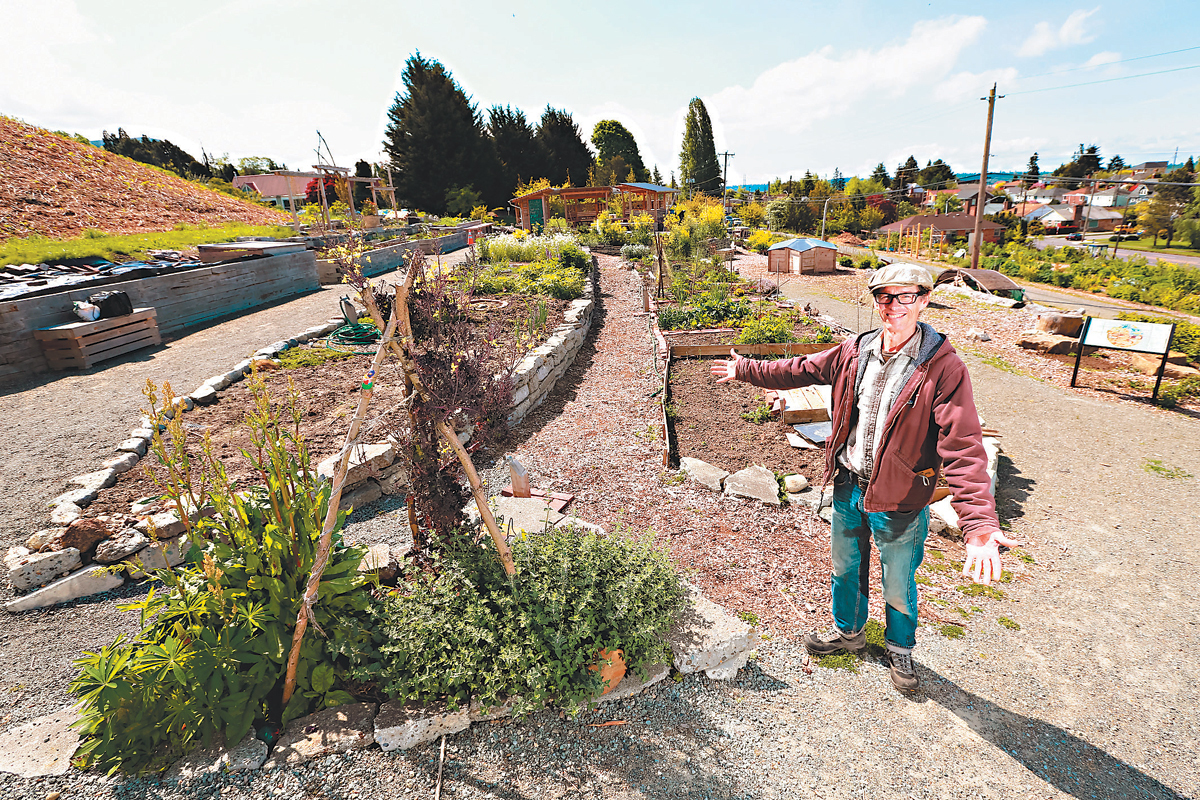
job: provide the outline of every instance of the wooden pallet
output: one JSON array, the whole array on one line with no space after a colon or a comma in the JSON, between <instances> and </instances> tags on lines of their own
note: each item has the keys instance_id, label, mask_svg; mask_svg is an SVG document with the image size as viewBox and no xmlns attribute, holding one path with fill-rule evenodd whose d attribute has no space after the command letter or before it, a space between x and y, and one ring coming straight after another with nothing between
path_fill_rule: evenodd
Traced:
<instances>
[{"instance_id":1,"label":"wooden pallet","mask_svg":"<svg viewBox=\"0 0 1200 800\"><path fill-rule=\"evenodd\" d=\"M152 308L138 308L130 315L103 319L92 322L76 322L35 330L34 335L41 345L47 361L52 369L88 368L101 361L152 345L161 344L161 339L156 320L156 310Z\"/></svg>"}]
</instances>

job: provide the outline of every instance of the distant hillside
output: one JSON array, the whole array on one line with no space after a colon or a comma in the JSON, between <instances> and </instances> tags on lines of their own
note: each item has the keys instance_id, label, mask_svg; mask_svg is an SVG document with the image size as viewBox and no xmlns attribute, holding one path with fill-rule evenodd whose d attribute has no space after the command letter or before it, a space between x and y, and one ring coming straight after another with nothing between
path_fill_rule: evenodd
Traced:
<instances>
[{"instance_id":1,"label":"distant hillside","mask_svg":"<svg viewBox=\"0 0 1200 800\"><path fill-rule=\"evenodd\" d=\"M80 236L86 228L121 234L169 230L179 224L215 225L236 220L255 225L280 224L289 219L284 214L218 192L114 154L5 117L0 117L0 241L37 234L53 238Z\"/></svg>"}]
</instances>

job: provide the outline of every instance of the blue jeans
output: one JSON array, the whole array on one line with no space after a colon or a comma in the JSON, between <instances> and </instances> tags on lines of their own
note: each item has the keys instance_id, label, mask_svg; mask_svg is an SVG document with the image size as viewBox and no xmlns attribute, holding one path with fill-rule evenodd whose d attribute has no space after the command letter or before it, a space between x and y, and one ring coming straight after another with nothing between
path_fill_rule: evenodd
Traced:
<instances>
[{"instance_id":1,"label":"blue jeans","mask_svg":"<svg viewBox=\"0 0 1200 800\"><path fill-rule=\"evenodd\" d=\"M864 512L862 489L844 473L839 473L834 486L832 529L832 610L835 623L841 631L853 634L864 628L868 617L870 551L872 537L880 554L883 596L886 604L885 621L885 638L889 645L904 652L914 648L918 614L918 598L915 574L924 557L924 545L928 532L928 509L924 508L917 512Z\"/></svg>"}]
</instances>

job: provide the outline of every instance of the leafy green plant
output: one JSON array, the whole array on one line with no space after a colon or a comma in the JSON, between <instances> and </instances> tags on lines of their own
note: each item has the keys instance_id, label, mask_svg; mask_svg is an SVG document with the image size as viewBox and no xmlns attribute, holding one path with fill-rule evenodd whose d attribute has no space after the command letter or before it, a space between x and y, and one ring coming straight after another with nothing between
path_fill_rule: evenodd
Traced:
<instances>
[{"instance_id":1,"label":"leafy green plant","mask_svg":"<svg viewBox=\"0 0 1200 800\"><path fill-rule=\"evenodd\" d=\"M316 348L291 348L279 354L278 358L283 369L291 369L315 367L331 361L335 361L350 357L352 353L345 351L332 350L324 347Z\"/></svg>"},{"instance_id":2,"label":"leafy green plant","mask_svg":"<svg viewBox=\"0 0 1200 800\"><path fill-rule=\"evenodd\" d=\"M642 244L627 244L621 247L621 257L623 260L630 261L640 260L651 255L651 249L648 245Z\"/></svg>"},{"instance_id":3,"label":"leafy green plant","mask_svg":"<svg viewBox=\"0 0 1200 800\"><path fill-rule=\"evenodd\" d=\"M939 632L948 639L961 639L965 634L964 628L958 625L947 623L939 626Z\"/></svg>"},{"instance_id":4,"label":"leafy green plant","mask_svg":"<svg viewBox=\"0 0 1200 800\"><path fill-rule=\"evenodd\" d=\"M1172 467L1165 465L1161 459L1145 459L1143 463L1143 468L1147 473L1168 479L1185 479L1193 477L1193 475L1180 467Z\"/></svg>"},{"instance_id":5,"label":"leafy green plant","mask_svg":"<svg viewBox=\"0 0 1200 800\"><path fill-rule=\"evenodd\" d=\"M745 412L740 415L742 419L757 424L763 424L767 422L771 419L771 408L769 404L761 402L756 408L749 412Z\"/></svg>"},{"instance_id":6,"label":"leafy green plant","mask_svg":"<svg viewBox=\"0 0 1200 800\"><path fill-rule=\"evenodd\" d=\"M743 324L736 340L738 344L777 343L795 342L796 338L790 318L781 316L768 315L751 319Z\"/></svg>"},{"instance_id":7,"label":"leafy green plant","mask_svg":"<svg viewBox=\"0 0 1200 800\"><path fill-rule=\"evenodd\" d=\"M154 768L221 733L227 742L239 742L258 719L282 724L315 708L335 706L353 699L342 687L342 672L318 638L308 637L302 646L296 691L286 709L281 702L288 647L332 491L328 482L317 482L299 426L301 415L294 386L285 409L277 411L256 373L249 382L255 404L246 419L251 445L243 454L263 483L239 492L206 437L196 463L181 463L187 435L178 415L167 423L167 438L157 433L151 452L177 478L164 483L166 496L178 507L204 510L187 533L191 544L183 567L156 572L158 584L144 599L121 608L140 612L140 632L129 641L124 637L75 661L79 671L69 688L81 700L79 727L83 740L79 755L84 765L131 771ZM367 598L357 568L364 550L348 547L337 538L313 613L314 624L327 632L334 627L332 615L365 611ZM151 417L157 418L156 393L150 387ZM167 403L173 398L168 386L163 386ZM343 511L336 522L339 530L346 517Z\"/></svg>"},{"instance_id":8,"label":"leafy green plant","mask_svg":"<svg viewBox=\"0 0 1200 800\"><path fill-rule=\"evenodd\" d=\"M494 567L495 553L487 541L480 547L463 535L442 554L434 574L415 570L371 608L370 646L350 653L350 673L357 681L373 682L389 697L421 702L438 700L462 707L475 695L485 707L514 699L519 714L553 703L577 710L601 690L598 673L589 670L601 648L623 650L628 667L644 675L644 667L670 658L665 635L685 596L685 588L668 555L649 538L618 532L604 536L583 530L552 528L544 533L520 538L512 545L517 572L511 581Z\"/></svg>"},{"instance_id":9,"label":"leafy green plant","mask_svg":"<svg viewBox=\"0 0 1200 800\"><path fill-rule=\"evenodd\" d=\"M1020 624L1010 618L1002 616L997 619L998 624L1010 630L1018 631L1021 630Z\"/></svg>"}]
</instances>

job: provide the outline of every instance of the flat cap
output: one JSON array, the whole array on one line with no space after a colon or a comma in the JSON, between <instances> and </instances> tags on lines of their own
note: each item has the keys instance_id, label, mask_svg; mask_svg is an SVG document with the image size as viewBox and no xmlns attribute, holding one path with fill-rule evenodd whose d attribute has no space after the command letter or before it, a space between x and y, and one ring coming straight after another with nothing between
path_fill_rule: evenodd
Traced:
<instances>
[{"instance_id":1,"label":"flat cap","mask_svg":"<svg viewBox=\"0 0 1200 800\"><path fill-rule=\"evenodd\" d=\"M928 290L932 290L934 283L930 272L924 267L908 263L899 262L882 267L874 272L868 282L868 290L874 291L880 288L892 286L907 286L914 285Z\"/></svg>"}]
</instances>

